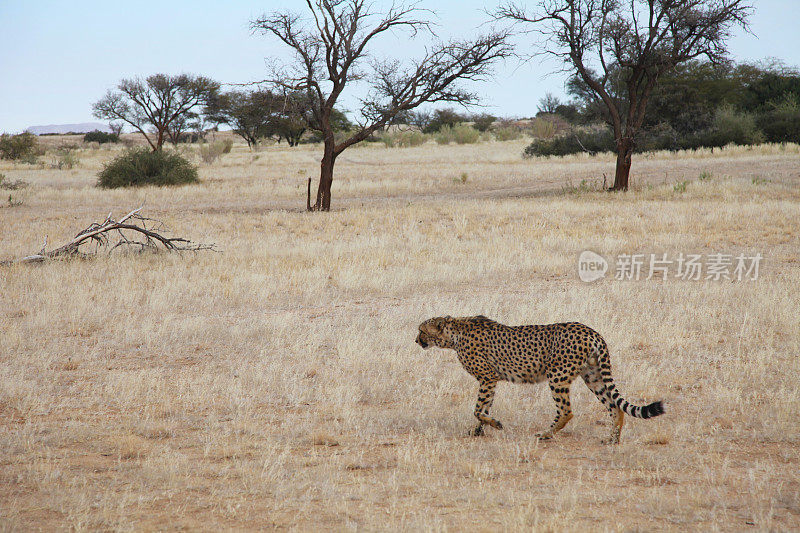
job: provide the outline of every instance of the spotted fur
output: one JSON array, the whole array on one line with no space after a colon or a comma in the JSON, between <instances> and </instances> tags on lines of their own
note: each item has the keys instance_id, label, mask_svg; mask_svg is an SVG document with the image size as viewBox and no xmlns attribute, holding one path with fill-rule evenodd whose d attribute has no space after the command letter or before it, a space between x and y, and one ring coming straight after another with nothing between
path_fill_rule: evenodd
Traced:
<instances>
[{"instance_id":1,"label":"spotted fur","mask_svg":"<svg viewBox=\"0 0 800 533\"><path fill-rule=\"evenodd\" d=\"M484 424L502 430L502 423L489 416L497 382L535 383L547 380L558 411L555 419L547 431L536 435L540 439L550 438L565 426L572 417L569 396L570 385L579 376L609 411L613 422L609 443L619 443L624 413L634 417L647 419L664 413L661 401L642 406L631 405L619 394L612 379L608 347L601 335L587 326L576 322L541 325L506 326L482 316L455 318L449 317L430 318L420 325L416 341L423 349L432 346L455 350L462 366L479 381L479 392L474 414L479 424L469 433L482 436Z\"/></svg>"}]
</instances>

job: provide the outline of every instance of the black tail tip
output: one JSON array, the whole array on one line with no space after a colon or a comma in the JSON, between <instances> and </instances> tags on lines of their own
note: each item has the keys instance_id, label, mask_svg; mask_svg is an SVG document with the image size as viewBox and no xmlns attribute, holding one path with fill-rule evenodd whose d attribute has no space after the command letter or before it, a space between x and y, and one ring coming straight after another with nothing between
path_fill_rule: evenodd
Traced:
<instances>
[{"instance_id":1,"label":"black tail tip","mask_svg":"<svg viewBox=\"0 0 800 533\"><path fill-rule=\"evenodd\" d=\"M664 407L662 401L658 401L643 407L642 412L642 418L646 419L650 418L664 414Z\"/></svg>"}]
</instances>

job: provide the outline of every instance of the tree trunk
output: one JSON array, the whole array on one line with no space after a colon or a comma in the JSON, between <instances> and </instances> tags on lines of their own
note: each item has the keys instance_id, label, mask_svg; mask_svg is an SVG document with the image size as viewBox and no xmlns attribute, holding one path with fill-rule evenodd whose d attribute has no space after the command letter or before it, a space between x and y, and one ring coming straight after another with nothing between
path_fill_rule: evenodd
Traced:
<instances>
[{"instance_id":1,"label":"tree trunk","mask_svg":"<svg viewBox=\"0 0 800 533\"><path fill-rule=\"evenodd\" d=\"M632 155L634 148L634 144L633 139L625 137L620 139L617 143L617 158L614 184L610 190L615 191L624 191L628 190L629 180L629 176L632 160Z\"/></svg>"},{"instance_id":2,"label":"tree trunk","mask_svg":"<svg viewBox=\"0 0 800 533\"><path fill-rule=\"evenodd\" d=\"M157 142L154 151L158 151L162 150L162 148L164 141L164 136L165 130L163 129L159 129L158 131L157 138Z\"/></svg>"},{"instance_id":3,"label":"tree trunk","mask_svg":"<svg viewBox=\"0 0 800 533\"><path fill-rule=\"evenodd\" d=\"M329 211L331 200L331 189L333 178L333 172L336 156L333 149L333 145L326 142L323 157L321 163L321 170L316 202L314 206L310 210L317 211Z\"/></svg>"}]
</instances>

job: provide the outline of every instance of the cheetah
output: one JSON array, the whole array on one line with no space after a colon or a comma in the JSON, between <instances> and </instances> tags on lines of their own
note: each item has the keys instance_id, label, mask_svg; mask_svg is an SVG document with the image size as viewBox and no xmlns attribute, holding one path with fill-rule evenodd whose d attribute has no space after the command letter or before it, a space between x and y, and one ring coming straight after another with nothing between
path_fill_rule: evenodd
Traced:
<instances>
[{"instance_id":1,"label":"cheetah","mask_svg":"<svg viewBox=\"0 0 800 533\"><path fill-rule=\"evenodd\" d=\"M601 335L587 326L577 322L542 325L507 326L480 315L472 317L438 317L427 320L420 325L416 342L424 349L434 346L455 351L462 366L479 381L479 392L474 414L479 424L469 432L474 436L484 435L484 424L502 430L504 425L489 415L498 381L537 383L547 379L557 408L557 415L548 430L536 435L538 439L549 439L566 425L573 416L570 406L569 391L572 382L579 376L609 411L612 421L611 437L605 443L619 444L624 414L645 419L663 414L664 410L661 400L641 407L625 401L616 389L611 374L609 351Z\"/></svg>"}]
</instances>

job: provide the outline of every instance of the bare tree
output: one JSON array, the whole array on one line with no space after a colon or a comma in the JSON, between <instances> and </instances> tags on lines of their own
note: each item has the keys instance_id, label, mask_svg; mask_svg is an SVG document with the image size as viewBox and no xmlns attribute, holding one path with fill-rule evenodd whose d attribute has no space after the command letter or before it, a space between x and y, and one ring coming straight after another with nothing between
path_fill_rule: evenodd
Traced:
<instances>
[{"instance_id":1,"label":"bare tree","mask_svg":"<svg viewBox=\"0 0 800 533\"><path fill-rule=\"evenodd\" d=\"M183 74L174 76L163 74L155 74L143 79L123 79L119 84L116 91L111 90L100 100L93 105L93 115L100 119L121 121L128 124L143 135L154 151L161 150L166 136L179 124L186 124L186 119L194 113L194 109L205 104L219 88L219 83L205 77ZM148 134L149 129L153 130Z\"/></svg>"},{"instance_id":2,"label":"bare tree","mask_svg":"<svg viewBox=\"0 0 800 533\"><path fill-rule=\"evenodd\" d=\"M556 113L557 108L561 105L560 99L548 91L539 101L539 104L536 110L540 113L552 114Z\"/></svg>"},{"instance_id":3,"label":"bare tree","mask_svg":"<svg viewBox=\"0 0 800 533\"><path fill-rule=\"evenodd\" d=\"M529 11L512 3L499 7L496 17L525 24L529 31L540 36L539 51L562 60L566 70L582 80L607 112L606 117L614 132L617 154L615 179L612 190L627 190L632 156L636 144L636 135L644 119L648 100L660 76L681 63L703 56L714 62L723 61L727 53L726 43L736 25L748 29L747 20L754 7L745 0L539 0L536 7ZM617 80L625 89L616 95L609 88Z\"/></svg>"},{"instance_id":4,"label":"bare tree","mask_svg":"<svg viewBox=\"0 0 800 533\"><path fill-rule=\"evenodd\" d=\"M109 125L109 129L112 131L110 132L118 137L122 136L121 135L124 127L124 124L120 122L110 122Z\"/></svg>"},{"instance_id":5,"label":"bare tree","mask_svg":"<svg viewBox=\"0 0 800 533\"><path fill-rule=\"evenodd\" d=\"M337 157L347 148L364 140L390 122L399 113L413 109L425 102L447 101L468 104L476 102L476 96L454 85L457 80L481 80L487 76L492 63L510 54L506 33L495 33L475 39L437 44L420 59L405 65L395 60L367 62L368 49L376 37L393 30L408 30L412 36L421 31L430 30L430 22L416 18L425 12L421 9L394 4L384 13L374 13L366 0L305 0L311 18L305 19L296 14L279 11L252 21L252 30L274 37L291 49L295 57L293 64L284 69L276 69L266 81L288 90L305 91L312 103L311 112L313 117L310 126L322 134L324 146L316 203L311 207L310 196L307 203L310 210L327 211L330 207L334 165ZM331 119L335 104L350 82L366 82L370 87L368 94L361 102L357 127L343 138L336 139Z\"/></svg>"}]
</instances>

